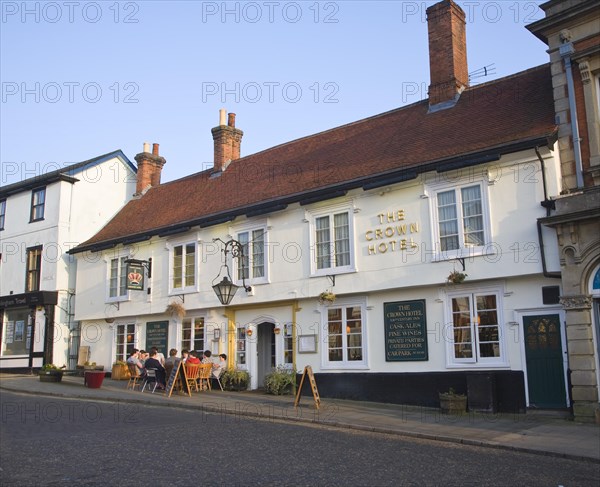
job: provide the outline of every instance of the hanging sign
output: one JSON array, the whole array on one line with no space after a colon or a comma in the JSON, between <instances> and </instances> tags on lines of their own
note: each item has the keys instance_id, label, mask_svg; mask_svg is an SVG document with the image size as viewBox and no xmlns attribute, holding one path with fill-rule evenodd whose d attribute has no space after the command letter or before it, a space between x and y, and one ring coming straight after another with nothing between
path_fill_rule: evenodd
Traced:
<instances>
[{"instance_id":1,"label":"hanging sign","mask_svg":"<svg viewBox=\"0 0 600 487\"><path fill-rule=\"evenodd\" d=\"M145 270L143 264L133 263L127 263L127 279L126 288L129 290L144 290L144 272Z\"/></svg>"}]
</instances>

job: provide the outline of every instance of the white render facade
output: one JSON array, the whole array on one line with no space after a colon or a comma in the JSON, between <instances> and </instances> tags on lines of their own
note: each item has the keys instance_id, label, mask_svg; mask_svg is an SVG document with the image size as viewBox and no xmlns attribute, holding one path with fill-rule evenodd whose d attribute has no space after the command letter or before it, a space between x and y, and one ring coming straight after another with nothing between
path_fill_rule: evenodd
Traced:
<instances>
[{"instance_id":1,"label":"white render facade","mask_svg":"<svg viewBox=\"0 0 600 487\"><path fill-rule=\"evenodd\" d=\"M76 301L76 261L67 252L95 233L111 219L134 194L136 168L119 149L108 154L0 188L1 225L0 232L1 257L0 276L0 313L2 317L0 360L0 369L33 369L49 362L59 366L74 367L73 360L77 361L78 323L74 320Z\"/></svg>"},{"instance_id":2,"label":"white render facade","mask_svg":"<svg viewBox=\"0 0 600 487\"><path fill-rule=\"evenodd\" d=\"M81 345L90 346L92 360L107 367L116 360L124 360L132 347L143 349L151 345L147 330L163 324L165 356L170 348L205 350L228 355L230 365L250 371L252 389L260 388L265 375L279 364L301 372L306 365L312 366L322 396L434 405L438 392L453 386L464 391L471 373L491 380L494 409L517 412L535 403L528 380L537 380L537 375L528 373L527 326L531 318L552 317L558 325L553 339L559 339L562 353L565 346L562 306L544 303L542 288L558 286L557 280L544 276L543 256L548 271L558 270L557 246L549 229L544 229L540 242L535 221L546 213L539 203L558 190L557 151L539 147L545 173L542 179L541 161L533 149L502 156L499 160L443 173L427 172L412 180L368 190L356 189L341 197L306 205L294 204L281 211L204 227L194 227L184 232L77 254L77 305L75 320L81 322ZM240 289L230 306L221 306L211 286L222 274L223 254L216 238L245 242L248 293ZM151 262L151 277L147 277L142 292L124 289L125 258ZM557 384L560 407L569 406L565 362ZM170 302L182 303L187 311L184 319L164 313ZM456 216L458 232L449 236L445 230L450 212ZM327 289L337 295L333 304L320 304L318 295ZM446 282L452 270L468 274L461 284ZM404 310L415 315L415 321L394 321ZM228 261L232 276L237 276L239 260Z\"/></svg>"}]
</instances>

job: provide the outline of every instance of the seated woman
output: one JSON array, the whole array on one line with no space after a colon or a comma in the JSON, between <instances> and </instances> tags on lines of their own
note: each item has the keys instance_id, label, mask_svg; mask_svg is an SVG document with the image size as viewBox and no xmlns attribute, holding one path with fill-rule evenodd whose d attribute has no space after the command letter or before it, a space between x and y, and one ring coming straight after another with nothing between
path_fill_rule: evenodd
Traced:
<instances>
[{"instance_id":1,"label":"seated woman","mask_svg":"<svg viewBox=\"0 0 600 487\"><path fill-rule=\"evenodd\" d=\"M157 358L157 353L155 350L151 350L149 358L145 361L144 365L146 369L156 369L156 374L158 385L158 387L164 389L166 385L166 371L164 367L161 363Z\"/></svg>"}]
</instances>

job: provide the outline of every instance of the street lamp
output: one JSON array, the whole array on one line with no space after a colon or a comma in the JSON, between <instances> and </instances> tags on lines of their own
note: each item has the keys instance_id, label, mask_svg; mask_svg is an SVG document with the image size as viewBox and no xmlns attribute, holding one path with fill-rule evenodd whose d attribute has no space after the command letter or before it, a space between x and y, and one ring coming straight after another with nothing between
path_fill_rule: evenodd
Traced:
<instances>
[{"instance_id":1,"label":"street lamp","mask_svg":"<svg viewBox=\"0 0 600 487\"><path fill-rule=\"evenodd\" d=\"M242 261L244 257L243 246L239 241L232 239L226 242L225 242L219 238L214 238L213 242L219 241L223 244L224 262L218 274L213 281L212 287L222 305L228 305L232 300L240 286L233 284L227 262L227 254L231 253L232 257ZM252 289L250 286L246 286L244 274L242 273L243 288L249 293ZM221 270L225 267L225 274L220 282L214 285L221 275Z\"/></svg>"}]
</instances>

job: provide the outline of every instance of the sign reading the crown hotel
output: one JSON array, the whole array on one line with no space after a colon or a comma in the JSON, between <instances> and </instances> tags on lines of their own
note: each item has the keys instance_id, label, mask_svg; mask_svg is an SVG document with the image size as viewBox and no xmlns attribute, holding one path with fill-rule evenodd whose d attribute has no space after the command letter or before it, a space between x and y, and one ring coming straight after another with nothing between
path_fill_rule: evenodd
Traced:
<instances>
[{"instance_id":1,"label":"sign reading the crown hotel","mask_svg":"<svg viewBox=\"0 0 600 487\"><path fill-rule=\"evenodd\" d=\"M420 225L416 222L405 222L405 210L401 209L396 211L378 214L377 216L380 226L370 229L365 232L365 238L368 242L368 255L383 254L387 252L401 251L418 248L416 243L415 243L411 234L418 233Z\"/></svg>"}]
</instances>

